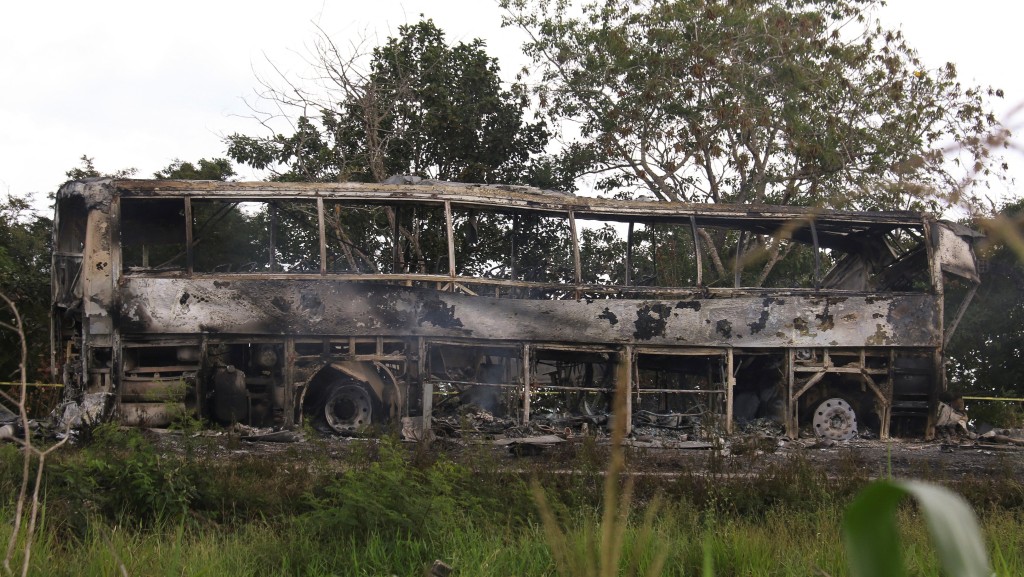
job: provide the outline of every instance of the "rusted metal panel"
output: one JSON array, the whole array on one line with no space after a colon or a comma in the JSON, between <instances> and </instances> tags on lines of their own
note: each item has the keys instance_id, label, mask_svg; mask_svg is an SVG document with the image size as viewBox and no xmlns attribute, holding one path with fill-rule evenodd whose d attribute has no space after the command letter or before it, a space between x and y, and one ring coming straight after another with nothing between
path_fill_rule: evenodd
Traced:
<instances>
[{"instance_id":1,"label":"rusted metal panel","mask_svg":"<svg viewBox=\"0 0 1024 577\"><path fill-rule=\"evenodd\" d=\"M522 300L463 295L416 288L318 279L313 281L128 278L123 281L119 323L125 333L193 333L418 336L591 343L631 343L651 345L772 347L939 346L936 297L926 294L894 294L837 296L791 295L669 301L665 300Z\"/></svg>"},{"instance_id":2,"label":"rusted metal panel","mask_svg":"<svg viewBox=\"0 0 1024 577\"><path fill-rule=\"evenodd\" d=\"M83 262L83 279L84 313L87 320L90 334L109 334L112 330L110 314L114 302L113 277L115 267L111 255L110 229L111 224L109 216L101 212L93 211L88 214L88 225Z\"/></svg>"},{"instance_id":3,"label":"rusted metal panel","mask_svg":"<svg viewBox=\"0 0 1024 577\"><path fill-rule=\"evenodd\" d=\"M970 241L977 233L965 227L945 222L938 222L933 228L937 240L936 255L943 271L952 274L968 279L976 283L981 281L977 271L975 256Z\"/></svg>"},{"instance_id":4,"label":"rusted metal panel","mask_svg":"<svg viewBox=\"0 0 1024 577\"><path fill-rule=\"evenodd\" d=\"M183 403L175 403L163 402L161 403L121 403L117 410L119 418L122 424L130 426L161 427L169 426L175 419L186 413L186 409Z\"/></svg>"}]
</instances>

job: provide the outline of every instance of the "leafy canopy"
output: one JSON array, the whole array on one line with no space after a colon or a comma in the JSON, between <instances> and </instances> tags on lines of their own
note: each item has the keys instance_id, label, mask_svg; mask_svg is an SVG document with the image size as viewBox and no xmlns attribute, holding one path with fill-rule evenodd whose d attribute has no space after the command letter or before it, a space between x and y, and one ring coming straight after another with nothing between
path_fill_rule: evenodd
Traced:
<instances>
[{"instance_id":1,"label":"leafy canopy","mask_svg":"<svg viewBox=\"0 0 1024 577\"><path fill-rule=\"evenodd\" d=\"M531 158L541 153L549 137L543 121L524 122L528 99L523 87L502 88L497 61L486 54L482 39L449 46L442 31L430 19L399 27L399 35L374 48L366 71L360 68L358 55L343 54L326 35L319 39L314 57L318 76L324 81L323 97L311 96L317 90L290 85L288 90L269 88L262 96L273 104L300 111L292 134L276 133L268 137L233 134L226 139L230 158L258 169L272 169L276 180L335 181L381 181L394 174L414 174L422 177L469 182L534 182L536 173L550 178L550 165L531 166Z\"/></svg>"},{"instance_id":2,"label":"leafy canopy","mask_svg":"<svg viewBox=\"0 0 1024 577\"><path fill-rule=\"evenodd\" d=\"M118 170L112 173L104 173L100 171L95 167L94 158L83 154L80 158L81 165L70 169L65 174L69 180L79 180L87 178L102 177L120 179L129 178L133 176L137 173L137 169L133 168L127 168Z\"/></svg>"},{"instance_id":3,"label":"leafy canopy","mask_svg":"<svg viewBox=\"0 0 1024 577\"><path fill-rule=\"evenodd\" d=\"M50 378L45 374L49 364L48 352L49 340L50 255L52 221L33 210L30 200L9 195L0 206L0 292L15 302L22 317L29 349L27 377L31 381ZM17 333L0 330L0 381L17 381L20 358L20 345Z\"/></svg>"},{"instance_id":4,"label":"leafy canopy","mask_svg":"<svg viewBox=\"0 0 1024 577\"><path fill-rule=\"evenodd\" d=\"M601 0L580 4L562 0L501 0L508 12L504 24L525 29L532 39L524 46L540 73L534 89L543 110L554 118L579 125L579 138L568 155L600 176L599 187L609 191L648 189L664 201L794 204L860 209L923 207L934 204L939 190L954 202L976 180L1002 176L1003 167L990 148L1004 142L986 100L1002 92L961 85L952 64L929 70L899 32L887 29L867 17L878 2L869 0Z\"/></svg>"},{"instance_id":5,"label":"leafy canopy","mask_svg":"<svg viewBox=\"0 0 1024 577\"><path fill-rule=\"evenodd\" d=\"M219 158L210 159L202 158L195 163L175 159L166 167L154 173L154 178L159 179L213 180L225 181L236 175L229 159Z\"/></svg>"},{"instance_id":6,"label":"leafy canopy","mask_svg":"<svg viewBox=\"0 0 1024 577\"><path fill-rule=\"evenodd\" d=\"M981 262L981 283L970 307L960 323L946 350L947 355L950 359L950 381L959 392L986 395L1024 396L1024 369L1019 360L1024 354L1024 262L1013 246L1013 236L1019 237L1024 221L1024 200L1018 199L1001 208L1000 218L980 223L989 237L979 254ZM964 290L954 291L951 302L958 302ZM986 410L995 408L984 405Z\"/></svg>"}]
</instances>

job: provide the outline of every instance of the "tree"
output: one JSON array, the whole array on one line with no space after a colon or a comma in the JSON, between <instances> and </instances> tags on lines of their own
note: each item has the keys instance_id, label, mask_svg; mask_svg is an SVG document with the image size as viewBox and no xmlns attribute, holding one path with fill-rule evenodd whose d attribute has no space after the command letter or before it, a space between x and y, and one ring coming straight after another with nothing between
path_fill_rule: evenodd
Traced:
<instances>
[{"instance_id":1,"label":"tree","mask_svg":"<svg viewBox=\"0 0 1024 577\"><path fill-rule=\"evenodd\" d=\"M39 215L32 209L29 200L9 196L0 207L0 292L16 303L21 312L23 336L27 339L28 345L26 374L29 381L46 380L49 360L50 236L53 224L50 219ZM3 330L0 334L0 381L12 381L18 376L20 364L19 334Z\"/></svg>"},{"instance_id":2,"label":"tree","mask_svg":"<svg viewBox=\"0 0 1024 577\"><path fill-rule=\"evenodd\" d=\"M154 178L159 179L213 180L226 181L236 175L229 159L219 158L209 159L201 158L196 164L176 159L166 167L154 173Z\"/></svg>"},{"instance_id":3,"label":"tree","mask_svg":"<svg viewBox=\"0 0 1024 577\"><path fill-rule=\"evenodd\" d=\"M120 169L112 173L103 173L95 168L94 159L84 154L80 157L81 166L72 168L65 173L69 180L79 180L87 178L100 177L123 179L132 177L137 173L137 169L133 168Z\"/></svg>"},{"instance_id":4,"label":"tree","mask_svg":"<svg viewBox=\"0 0 1024 577\"><path fill-rule=\"evenodd\" d=\"M282 76L284 90L263 81L262 102L296 113L293 133L259 137L234 134L226 139L230 158L258 169L269 169L274 180L380 182L397 173L458 182L531 184L551 188L572 188L575 175L553 159L540 156L549 138L544 121L525 122L524 115L529 105L526 90L518 84L503 90L497 61L486 54L483 40L448 45L443 32L429 20L399 27L399 33L365 55L358 45L351 55L344 52L322 31L315 44L312 59L318 86L302 86ZM447 247L427 247L419 229L443 226L443 214L433 214L425 207L400 215L388 206L365 206L325 211L330 269L371 272L438 272L442 262L447 268ZM466 267L495 269L494 262L514 261L505 248L514 219L507 215L480 213L466 217L474 240L460 235L457 242ZM517 272L510 267L500 274L532 274L522 268L530 256L520 253ZM392 228L398 231L399 244L394 264L390 242ZM542 223L523 223L533 232L547 230ZM275 114L257 116L266 127L272 123ZM302 253L283 244L285 253ZM493 231L493 235L475 235L477 231ZM301 207L291 215L301 219Z\"/></svg>"},{"instance_id":5,"label":"tree","mask_svg":"<svg viewBox=\"0 0 1024 577\"><path fill-rule=\"evenodd\" d=\"M999 218L982 223L982 228L987 231L989 244L980 251L982 265L981 284L973 301L947 348L947 354L950 359L950 381L959 391L972 393L1020 396L1024 393L1024 366L1020 361L1024 353L1024 255L1015 251L1014 238L1019 242L1024 213L1024 200L1019 199L1002 207ZM957 294L949 302L957 302Z\"/></svg>"},{"instance_id":6,"label":"tree","mask_svg":"<svg viewBox=\"0 0 1024 577\"><path fill-rule=\"evenodd\" d=\"M549 163L530 163L547 144L548 134L543 121L530 123L522 120L529 102L524 88L516 84L507 90L502 88L497 61L486 54L483 40L449 46L443 33L430 19L413 24L399 27L399 35L372 49L367 67L360 66L365 57L358 49L347 55L323 32L316 41L312 61L320 87L302 87L284 78L287 88L279 89L263 81L262 101L297 113L293 133L259 137L235 134L226 138L230 158L258 169L270 169L276 180L337 181L381 181L396 173L453 181L522 183L543 180L550 185L559 172ZM259 115L259 119L268 127L275 115Z\"/></svg>"},{"instance_id":7,"label":"tree","mask_svg":"<svg viewBox=\"0 0 1024 577\"><path fill-rule=\"evenodd\" d=\"M987 107L987 98L1002 96L1001 91L961 85L952 64L928 71L901 34L867 19L875 0L601 0L578 5L547 0L501 0L507 10L506 25L521 27L532 38L523 48L533 58L541 77L533 84L542 109L554 119L579 125L579 139L566 153L599 177L598 188L607 191L649 191L663 201L789 204L846 209L934 208L940 202L970 200L979 181L1003 177L1005 166L992 148L1005 143L1005 134ZM755 247L770 255L762 279L789 245L777 239L752 234L744 253ZM702 233L718 275L725 274L719 254L728 238Z\"/></svg>"}]
</instances>

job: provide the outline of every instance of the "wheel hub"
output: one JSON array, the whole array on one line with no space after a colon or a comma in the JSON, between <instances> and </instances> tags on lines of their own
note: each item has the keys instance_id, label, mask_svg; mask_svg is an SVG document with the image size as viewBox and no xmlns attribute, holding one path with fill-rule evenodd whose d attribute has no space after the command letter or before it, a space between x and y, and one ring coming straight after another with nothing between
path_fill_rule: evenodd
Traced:
<instances>
[{"instance_id":1,"label":"wheel hub","mask_svg":"<svg viewBox=\"0 0 1024 577\"><path fill-rule=\"evenodd\" d=\"M356 385L344 385L333 389L324 405L324 419L329 428L338 433L350 433L360 431L371 424L372 412L372 404L369 394L364 387Z\"/></svg>"},{"instance_id":2,"label":"wheel hub","mask_svg":"<svg viewBox=\"0 0 1024 577\"><path fill-rule=\"evenodd\" d=\"M812 423L816 435L823 438L835 440L848 440L856 437L858 431L855 411L843 398L832 398L824 401L815 409Z\"/></svg>"}]
</instances>

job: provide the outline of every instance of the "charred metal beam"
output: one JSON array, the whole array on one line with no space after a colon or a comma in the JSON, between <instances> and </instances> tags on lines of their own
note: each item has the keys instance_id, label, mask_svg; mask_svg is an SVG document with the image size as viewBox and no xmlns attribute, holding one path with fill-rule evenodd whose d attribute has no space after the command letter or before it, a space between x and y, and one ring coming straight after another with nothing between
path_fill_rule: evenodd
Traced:
<instances>
[{"instance_id":1,"label":"charred metal beam","mask_svg":"<svg viewBox=\"0 0 1024 577\"><path fill-rule=\"evenodd\" d=\"M628 287L632 284L631 281L632 256L634 232L634 222L630 221L628 225L625 261L625 268L624 285Z\"/></svg>"},{"instance_id":2,"label":"charred metal beam","mask_svg":"<svg viewBox=\"0 0 1024 577\"><path fill-rule=\"evenodd\" d=\"M746 231L740 231L736 247L734 265L734 288L741 288L741 279L742 267L741 262L743 254L743 244Z\"/></svg>"},{"instance_id":3,"label":"charred metal beam","mask_svg":"<svg viewBox=\"0 0 1024 577\"><path fill-rule=\"evenodd\" d=\"M317 201L317 221L319 241L318 244L320 259L320 263L319 270L321 275L325 275L327 271L326 227L324 209L324 199L318 196Z\"/></svg>"},{"instance_id":4,"label":"charred metal beam","mask_svg":"<svg viewBox=\"0 0 1024 577\"><path fill-rule=\"evenodd\" d=\"M270 202L269 205L270 220L269 225L269 252L268 257L269 271L277 271L276 260L276 256L278 224L278 217L277 202Z\"/></svg>"},{"instance_id":5,"label":"charred metal beam","mask_svg":"<svg viewBox=\"0 0 1024 577\"><path fill-rule=\"evenodd\" d=\"M828 223L856 225L920 226L922 214L910 211L864 212L827 210L810 207L751 205L721 205L697 203L657 203L585 197L521 186L489 185L426 181L416 184L346 183L297 183L148 180L106 180L101 182L122 196L143 196L148 197L193 195L245 199L271 196L281 198L312 198L398 200L433 203L447 200L462 206L503 207L535 211L564 213L574 209L578 217L603 218L625 222L636 217L684 220L691 215L697 215L699 226L727 226L747 224L763 228L766 221L776 220L775 229L788 220L815 218L824 226ZM73 188L62 188L59 197L74 194Z\"/></svg>"},{"instance_id":6,"label":"charred metal beam","mask_svg":"<svg viewBox=\"0 0 1024 577\"><path fill-rule=\"evenodd\" d=\"M690 214L689 221L693 240L696 263L696 270L697 276L696 283L697 287L703 287L703 273L702 258L701 239L700 239L695 217Z\"/></svg>"},{"instance_id":7,"label":"charred metal beam","mask_svg":"<svg viewBox=\"0 0 1024 577\"><path fill-rule=\"evenodd\" d=\"M809 224L812 237L814 256L814 269L813 273L814 287L816 290L821 288L820 248L818 238L817 228L814 220L811 220Z\"/></svg>"},{"instance_id":8,"label":"charred metal beam","mask_svg":"<svg viewBox=\"0 0 1024 577\"><path fill-rule=\"evenodd\" d=\"M582 285L582 268L578 232L574 212L570 211L568 214L568 219L570 227L570 232L572 240L572 244L574 268L574 279L577 286ZM577 292L577 298L579 298L578 291Z\"/></svg>"},{"instance_id":9,"label":"charred metal beam","mask_svg":"<svg viewBox=\"0 0 1024 577\"><path fill-rule=\"evenodd\" d=\"M194 272L194 257L193 222L191 200L191 196L185 196L184 201L185 229L186 245L185 249L186 255L186 273L190 275Z\"/></svg>"},{"instance_id":10,"label":"charred metal beam","mask_svg":"<svg viewBox=\"0 0 1024 577\"><path fill-rule=\"evenodd\" d=\"M455 285L454 280L456 276L455 246L454 235L454 230L451 203L447 201L444 204L445 214L447 250L449 264L448 268L449 275L453 281L450 288L451 292L455 290Z\"/></svg>"}]
</instances>

